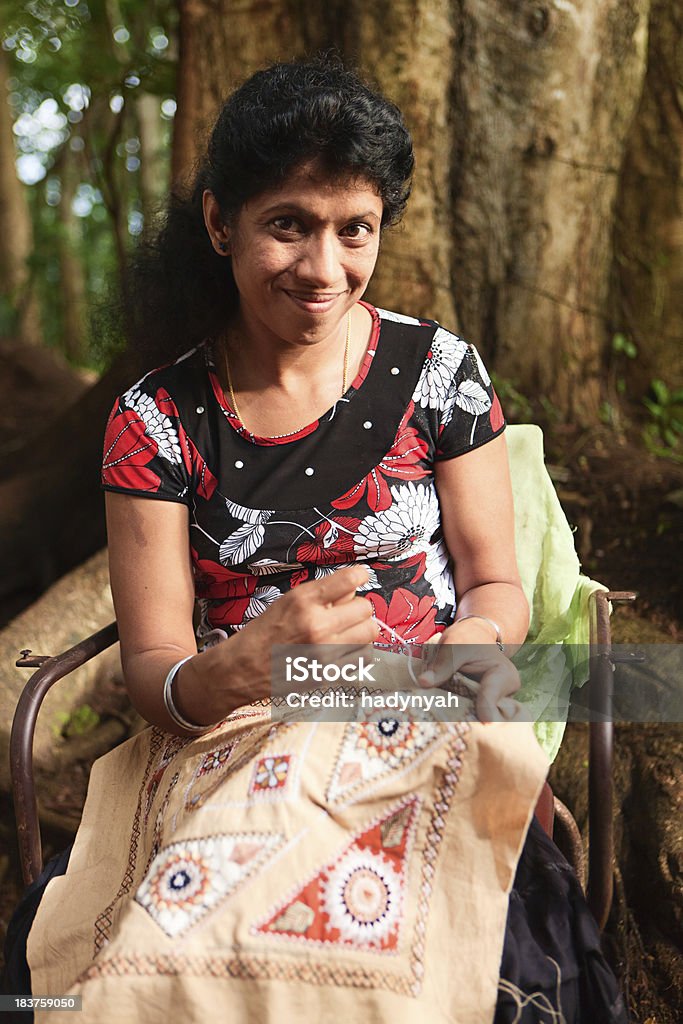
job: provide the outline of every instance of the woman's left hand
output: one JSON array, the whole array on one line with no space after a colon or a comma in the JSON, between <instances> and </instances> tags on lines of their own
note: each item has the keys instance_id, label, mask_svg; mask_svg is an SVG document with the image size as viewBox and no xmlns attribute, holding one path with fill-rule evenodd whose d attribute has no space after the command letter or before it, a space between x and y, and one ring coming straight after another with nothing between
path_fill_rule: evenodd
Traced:
<instances>
[{"instance_id":1,"label":"woman's left hand","mask_svg":"<svg viewBox=\"0 0 683 1024\"><path fill-rule=\"evenodd\" d=\"M521 719L523 708L511 696L520 689L521 682L519 674L515 666L495 644L472 644L458 639L457 623L426 641L438 648L428 659L428 666L419 676L420 684L426 687L437 687L451 680L456 671L478 681L478 691L475 698L476 715L481 722L508 721Z\"/></svg>"}]
</instances>

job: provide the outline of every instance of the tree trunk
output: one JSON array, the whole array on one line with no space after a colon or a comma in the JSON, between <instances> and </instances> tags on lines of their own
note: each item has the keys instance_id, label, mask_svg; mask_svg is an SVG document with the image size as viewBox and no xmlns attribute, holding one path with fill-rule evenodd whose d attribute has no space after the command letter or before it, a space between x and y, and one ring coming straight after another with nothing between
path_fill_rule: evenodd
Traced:
<instances>
[{"instance_id":1,"label":"tree trunk","mask_svg":"<svg viewBox=\"0 0 683 1024\"><path fill-rule=\"evenodd\" d=\"M402 225L385 235L381 256L369 292L370 299L380 306L436 319L453 330L457 324L451 276L454 252L451 176L454 145L452 105L453 76L456 65L455 28L450 0L399 0L371 4L355 0L344 23L344 49L373 75L383 92L400 107L413 136L416 164L412 196ZM372 65L364 58L369 53L379 57Z\"/></svg>"},{"instance_id":2,"label":"tree trunk","mask_svg":"<svg viewBox=\"0 0 683 1024\"><path fill-rule=\"evenodd\" d=\"M61 193L59 208L60 231L59 239L60 292L62 315L62 350L69 360L77 364L85 362L87 344L86 288L84 270L80 255L82 242L80 222L73 212L72 205L79 179L73 153L69 147L64 147L59 169L60 173Z\"/></svg>"},{"instance_id":3,"label":"tree trunk","mask_svg":"<svg viewBox=\"0 0 683 1024\"><path fill-rule=\"evenodd\" d=\"M19 696L31 673L14 665L22 649L31 649L34 654L57 655L114 620L114 613L109 586L106 553L101 552L57 583L35 604L20 615L0 632L0 791L7 792L9 788L9 738L12 719ZM101 655L58 684L48 697L38 721L34 748L37 769L45 771L62 759L67 742L59 738L66 720L75 709L90 701L88 693L97 691L106 678L122 681L117 646L108 655Z\"/></svg>"},{"instance_id":4,"label":"tree trunk","mask_svg":"<svg viewBox=\"0 0 683 1024\"><path fill-rule=\"evenodd\" d=\"M135 99L135 107L140 145L140 163L139 176L141 205L144 223L146 229L152 224L158 207L165 197L167 190L167 164L162 151L162 145L159 97L149 93L142 93Z\"/></svg>"},{"instance_id":5,"label":"tree trunk","mask_svg":"<svg viewBox=\"0 0 683 1024\"><path fill-rule=\"evenodd\" d=\"M36 344L41 342L40 316L38 304L32 285L29 264L33 246L32 222L24 186L17 177L15 161L16 157L13 130L13 121L8 92L8 80L9 76L6 51L0 46L0 300L7 305L17 324L12 331L22 343Z\"/></svg>"},{"instance_id":6,"label":"tree trunk","mask_svg":"<svg viewBox=\"0 0 683 1024\"><path fill-rule=\"evenodd\" d=\"M455 196L454 249L455 302L464 332L483 347L496 369L531 397L544 396L563 417L578 422L597 422L605 350L612 333L607 308L611 261L612 213L625 141L640 94L644 77L649 0L606 0L600 2L512 5L501 0L459 0L459 55L454 99L456 148L452 185Z\"/></svg>"},{"instance_id":7,"label":"tree trunk","mask_svg":"<svg viewBox=\"0 0 683 1024\"><path fill-rule=\"evenodd\" d=\"M179 0L180 21L179 34L179 66L177 80L177 109L174 127L172 166L172 181L180 184L186 179L204 145L221 103L233 88L252 73L272 61L294 59L331 43L329 10L309 6L305 8L296 0L253 0L252 4L238 0Z\"/></svg>"},{"instance_id":8,"label":"tree trunk","mask_svg":"<svg viewBox=\"0 0 683 1024\"><path fill-rule=\"evenodd\" d=\"M614 371L627 377L630 393L641 398L654 377L679 386L683 385L683 169L683 0L653 0L650 20L647 74L639 108L627 141L625 161L620 180L615 219L616 252L614 270L616 315L624 333L634 341L639 353L634 361L622 359Z\"/></svg>"},{"instance_id":9,"label":"tree trunk","mask_svg":"<svg viewBox=\"0 0 683 1024\"><path fill-rule=\"evenodd\" d=\"M115 397L141 375L141 369L132 355L126 354L119 358L99 382L20 452L12 455L12 462L21 469L0 483L0 590L0 600L23 590L29 600L34 599L49 585L105 544L103 501L99 485L104 427Z\"/></svg>"}]
</instances>

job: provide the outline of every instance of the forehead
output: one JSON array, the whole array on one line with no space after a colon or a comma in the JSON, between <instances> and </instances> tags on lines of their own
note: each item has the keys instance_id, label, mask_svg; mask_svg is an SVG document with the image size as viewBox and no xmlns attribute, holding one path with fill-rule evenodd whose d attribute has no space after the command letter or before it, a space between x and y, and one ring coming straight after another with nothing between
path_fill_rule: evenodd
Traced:
<instances>
[{"instance_id":1,"label":"forehead","mask_svg":"<svg viewBox=\"0 0 683 1024\"><path fill-rule=\"evenodd\" d=\"M331 174L313 160L294 168L282 183L251 198L244 204L244 208L254 215L281 206L292 205L315 212L336 212L341 217L360 211L374 213L381 218L383 203L375 184L362 175L349 173Z\"/></svg>"}]
</instances>

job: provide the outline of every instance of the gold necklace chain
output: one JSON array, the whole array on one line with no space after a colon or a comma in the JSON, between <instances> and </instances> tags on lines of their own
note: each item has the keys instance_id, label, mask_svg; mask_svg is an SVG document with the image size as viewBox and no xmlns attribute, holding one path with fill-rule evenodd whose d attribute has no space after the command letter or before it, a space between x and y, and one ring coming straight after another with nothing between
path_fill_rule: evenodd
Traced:
<instances>
[{"instance_id":1,"label":"gold necklace chain","mask_svg":"<svg viewBox=\"0 0 683 1024\"><path fill-rule=\"evenodd\" d=\"M244 425L244 421L238 407L234 392L231 376L227 345L224 340L224 353L227 379L232 408L239 421ZM342 396L346 393L347 387L348 361L349 356L351 325L350 324L350 311L347 315L347 325L343 364L343 369ZM291 431L287 433L296 433L296 431Z\"/></svg>"}]
</instances>

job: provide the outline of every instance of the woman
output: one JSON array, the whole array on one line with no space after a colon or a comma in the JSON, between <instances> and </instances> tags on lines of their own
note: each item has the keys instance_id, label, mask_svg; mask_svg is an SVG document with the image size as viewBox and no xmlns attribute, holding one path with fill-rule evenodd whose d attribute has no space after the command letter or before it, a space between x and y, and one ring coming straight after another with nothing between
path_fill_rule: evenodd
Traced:
<instances>
[{"instance_id":1,"label":"woman","mask_svg":"<svg viewBox=\"0 0 683 1024\"><path fill-rule=\"evenodd\" d=\"M116 400L106 433L104 466L111 573L126 683L134 704L154 728L98 765L68 875L50 886L29 943L29 960L43 992L73 986L98 1019L202 1019L218 1007L236 1020L331 1019L365 1012L370 1020L493 1020L509 885L547 764L526 724L502 724L520 680L508 656L524 641L529 615L515 562L512 503L500 407L476 350L432 321L375 309L361 300L377 261L382 231L399 219L408 198L413 161L410 139L398 110L334 60L275 65L253 76L223 106L189 199L174 201L158 241L138 258L132 331L162 343L166 362ZM334 644L352 651L375 642L417 651L426 642L437 646L418 674L423 687L438 686L459 670L478 681L475 710L480 723L401 722L380 712L364 723L272 722L269 711L273 645ZM580 1020L577 960L566 959L566 931L540 948L524 915L514 940L509 935L496 1020ZM519 959L524 928L537 970L529 986ZM606 1003L617 997L605 978Z\"/></svg>"}]
</instances>

